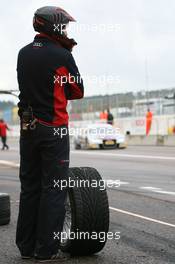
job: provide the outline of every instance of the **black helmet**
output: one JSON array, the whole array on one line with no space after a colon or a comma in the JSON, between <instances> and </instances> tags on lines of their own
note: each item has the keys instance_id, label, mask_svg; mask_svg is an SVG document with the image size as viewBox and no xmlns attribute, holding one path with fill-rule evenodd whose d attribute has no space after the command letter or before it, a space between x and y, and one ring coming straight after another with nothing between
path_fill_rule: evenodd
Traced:
<instances>
[{"instance_id":1,"label":"black helmet","mask_svg":"<svg viewBox=\"0 0 175 264\"><path fill-rule=\"evenodd\" d=\"M76 20L69 14L66 11L59 7L53 6L46 6L38 9L37 10L34 15L33 24L35 31L45 33L51 35L64 35L64 30L66 26L69 22L75 22Z\"/></svg>"}]
</instances>

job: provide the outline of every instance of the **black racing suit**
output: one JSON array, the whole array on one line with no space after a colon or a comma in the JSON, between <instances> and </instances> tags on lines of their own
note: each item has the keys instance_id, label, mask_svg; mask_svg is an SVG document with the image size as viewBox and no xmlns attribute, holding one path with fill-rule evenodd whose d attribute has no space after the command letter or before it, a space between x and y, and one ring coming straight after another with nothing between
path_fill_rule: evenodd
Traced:
<instances>
[{"instance_id":1,"label":"black racing suit","mask_svg":"<svg viewBox=\"0 0 175 264\"><path fill-rule=\"evenodd\" d=\"M63 47L48 36L43 34L39 34L35 38L33 42L20 50L18 57L17 73L20 93L19 98L19 115L22 119L23 112L30 106L32 109L34 118L38 121L34 130L23 130L21 124L20 147L20 179L21 183L20 202L16 236L16 243L22 255L29 256L37 255L46 258L57 253L60 241L56 234L62 231L65 212L64 206L67 188L60 189L61 180L67 180L68 176L69 160L68 114L66 110L67 100L79 99L83 97L84 92L83 83L71 52Z\"/></svg>"}]
</instances>

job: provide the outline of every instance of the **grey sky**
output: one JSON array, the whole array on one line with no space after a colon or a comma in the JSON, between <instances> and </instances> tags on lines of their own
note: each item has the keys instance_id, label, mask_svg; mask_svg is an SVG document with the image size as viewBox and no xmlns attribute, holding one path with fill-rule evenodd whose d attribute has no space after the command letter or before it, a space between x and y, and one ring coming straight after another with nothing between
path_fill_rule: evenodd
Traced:
<instances>
[{"instance_id":1,"label":"grey sky","mask_svg":"<svg viewBox=\"0 0 175 264\"><path fill-rule=\"evenodd\" d=\"M82 75L96 76L99 78L104 75L120 76L120 83L106 83L106 85L100 85L100 83L85 81L85 89L86 95L113 93L129 91L145 90L145 58L147 55L149 76L149 89L153 89L166 88L175 86L175 76L174 72L175 60L175 18L174 14L175 8L175 0L119 0L97 1L90 0L86 1L78 0L51 1L41 0L24 1L20 0L15 0L10 2L4 0L1 4L0 31L1 36L0 49L1 59L0 70L1 74L0 89L17 89L16 72L16 60L19 49L23 46L31 42L35 34L32 27L32 19L34 11L39 7L46 5L57 5L66 9L71 15L77 19L77 27L81 24L87 24L92 28L95 23L98 27L102 24L106 24L106 28L111 24L120 24L120 30L112 32L107 32L88 30L84 31L70 30L70 37L74 37L79 45L74 49L73 53Z\"/></svg>"}]
</instances>

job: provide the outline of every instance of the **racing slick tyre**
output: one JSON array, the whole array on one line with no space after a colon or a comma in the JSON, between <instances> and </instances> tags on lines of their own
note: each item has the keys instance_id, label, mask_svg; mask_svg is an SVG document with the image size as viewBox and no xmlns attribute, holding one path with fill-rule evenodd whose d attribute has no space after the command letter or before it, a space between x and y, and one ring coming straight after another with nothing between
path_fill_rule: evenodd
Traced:
<instances>
[{"instance_id":1,"label":"racing slick tyre","mask_svg":"<svg viewBox=\"0 0 175 264\"><path fill-rule=\"evenodd\" d=\"M9 224L10 220L10 196L8 194L4 193L0 193L0 225L4 225Z\"/></svg>"},{"instance_id":2,"label":"racing slick tyre","mask_svg":"<svg viewBox=\"0 0 175 264\"><path fill-rule=\"evenodd\" d=\"M60 247L63 252L67 252L74 256L77 255L81 256L94 254L102 250L107 240L107 235L109 228L109 209L107 193L105 188L102 189L100 186L102 179L100 175L96 169L87 167L82 167L78 168L77 167L69 169L69 179L76 184L73 188L69 184L66 206L66 212L63 230L63 234L67 234L61 241Z\"/></svg>"}]
</instances>

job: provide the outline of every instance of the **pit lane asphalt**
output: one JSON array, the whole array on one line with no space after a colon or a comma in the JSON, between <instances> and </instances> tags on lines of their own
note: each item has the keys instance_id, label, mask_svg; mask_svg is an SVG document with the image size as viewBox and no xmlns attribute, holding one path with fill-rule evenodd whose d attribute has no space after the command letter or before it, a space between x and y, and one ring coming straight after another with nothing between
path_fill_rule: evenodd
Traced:
<instances>
[{"instance_id":1,"label":"pit lane asphalt","mask_svg":"<svg viewBox=\"0 0 175 264\"><path fill-rule=\"evenodd\" d=\"M148 264L175 263L175 162L175 148L159 147L129 147L125 150L87 151L71 151L71 166L91 166L97 168L102 176L104 180L120 180L122 185L118 188L108 188L109 203L111 208L110 211L110 232L120 232L121 239L117 240L108 240L107 244L103 251L96 256L81 258L74 258L65 263L88 264L107 263L112 264L117 263L128 264L143 263ZM13 165L19 163L18 148L17 142L12 142L10 152L0 152L0 160L12 161L11 165L0 163L0 192L8 192L11 196L11 201L12 217L10 225L0 227L0 264L9 263L31 263L34 261L22 261L19 256L19 253L15 245L15 232L19 201L19 193L20 187L18 177L18 168L14 168Z\"/></svg>"}]
</instances>

